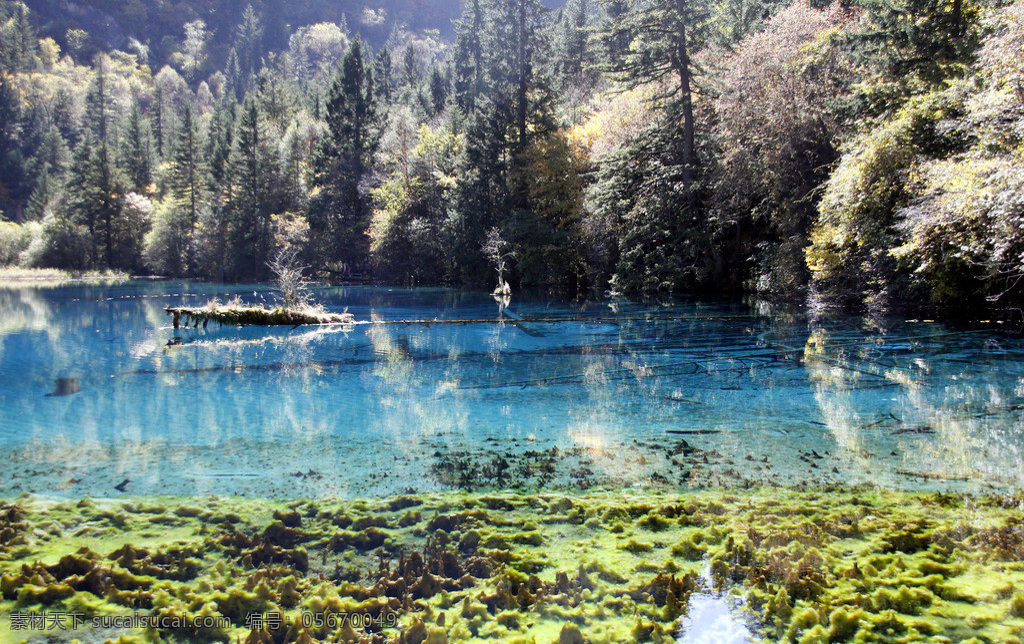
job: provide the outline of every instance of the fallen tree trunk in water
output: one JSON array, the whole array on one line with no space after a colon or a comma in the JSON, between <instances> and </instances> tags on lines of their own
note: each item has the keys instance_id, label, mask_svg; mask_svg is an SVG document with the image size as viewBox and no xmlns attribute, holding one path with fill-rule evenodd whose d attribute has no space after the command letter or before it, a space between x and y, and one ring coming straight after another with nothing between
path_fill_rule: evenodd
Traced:
<instances>
[{"instance_id":1,"label":"fallen tree trunk in water","mask_svg":"<svg viewBox=\"0 0 1024 644\"><path fill-rule=\"evenodd\" d=\"M243 326L248 325L268 326L283 325L290 326L305 325L348 324L354 322L354 317L348 313L332 313L310 309L288 309L284 308L268 309L263 307L229 306L207 306L200 307L165 307L165 311L172 316L172 322L175 329L179 329L183 318L186 326L197 326L201 323L205 327L210 320L225 325Z\"/></svg>"},{"instance_id":2,"label":"fallen tree trunk in water","mask_svg":"<svg viewBox=\"0 0 1024 644\"><path fill-rule=\"evenodd\" d=\"M200 307L165 307L166 312L174 316L174 328L179 328L181 317L185 318L186 327L191 321L205 325L210 320L223 324L244 325L307 325L330 324L381 325L427 325L509 324L523 329L526 323L563 323L567 322L600 323L646 322L653 323L672 321L747 318L757 318L752 314L722 315L613 316L578 316L522 318L479 318L367 320L356 321L350 313L335 314L311 310L268 309L261 307L225 306L207 306Z\"/></svg>"}]
</instances>

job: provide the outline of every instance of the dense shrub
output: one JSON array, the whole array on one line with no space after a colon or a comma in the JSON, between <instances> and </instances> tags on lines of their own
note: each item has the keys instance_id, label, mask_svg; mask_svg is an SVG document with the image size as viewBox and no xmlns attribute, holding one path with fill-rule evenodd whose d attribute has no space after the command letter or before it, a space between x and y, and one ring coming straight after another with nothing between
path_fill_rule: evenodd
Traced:
<instances>
[{"instance_id":1,"label":"dense shrub","mask_svg":"<svg viewBox=\"0 0 1024 644\"><path fill-rule=\"evenodd\" d=\"M86 227L50 212L46 215L37 230L32 235L29 243L21 258L21 265L28 267L49 267L65 269L74 272L80 272L91 268L90 257L92 242Z\"/></svg>"},{"instance_id":2,"label":"dense shrub","mask_svg":"<svg viewBox=\"0 0 1024 644\"><path fill-rule=\"evenodd\" d=\"M0 221L0 266L10 265L17 263L20 255L27 247L30 241L30 230L23 226L12 222Z\"/></svg>"}]
</instances>

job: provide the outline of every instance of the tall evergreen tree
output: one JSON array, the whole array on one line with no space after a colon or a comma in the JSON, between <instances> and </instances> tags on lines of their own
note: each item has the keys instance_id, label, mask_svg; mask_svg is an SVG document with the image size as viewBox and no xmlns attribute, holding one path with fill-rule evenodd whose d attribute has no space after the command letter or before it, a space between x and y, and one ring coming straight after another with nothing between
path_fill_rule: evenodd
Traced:
<instances>
[{"instance_id":1,"label":"tall evergreen tree","mask_svg":"<svg viewBox=\"0 0 1024 644\"><path fill-rule=\"evenodd\" d=\"M854 50L860 60L882 73L886 79L902 84L917 78L934 87L950 77L962 75L966 70L971 55L980 43L980 34L977 22L979 3L975 0L899 0L895 2L884 0L859 0L858 4L865 9L865 28L850 35Z\"/></svg>"},{"instance_id":2,"label":"tall evergreen tree","mask_svg":"<svg viewBox=\"0 0 1024 644\"><path fill-rule=\"evenodd\" d=\"M395 81L393 73L393 68L390 47L384 47L377 55L375 59L375 68L377 81L375 85L381 103L385 106L389 106L392 101Z\"/></svg>"},{"instance_id":3,"label":"tall evergreen tree","mask_svg":"<svg viewBox=\"0 0 1024 644\"><path fill-rule=\"evenodd\" d=\"M617 60L628 52L632 38L632 33L626 29L617 29L616 26L630 9L630 0L604 0L599 3L598 22L598 38L602 54L601 59L607 68L613 68Z\"/></svg>"},{"instance_id":4,"label":"tall evergreen tree","mask_svg":"<svg viewBox=\"0 0 1024 644\"><path fill-rule=\"evenodd\" d=\"M105 55L98 55L94 63L94 77L86 95L85 134L75 153L66 190L70 217L85 226L89 234L90 246L89 261L92 266L103 268L133 268L138 262L138 255L122 252L130 240L125 239L121 218L126 182L115 161L114 146L115 137L114 109L108 75L109 61Z\"/></svg>"},{"instance_id":5,"label":"tall evergreen tree","mask_svg":"<svg viewBox=\"0 0 1024 644\"><path fill-rule=\"evenodd\" d=\"M435 116L443 111L448 97L450 85L439 67L436 63L431 65L429 75L430 113L431 117Z\"/></svg>"},{"instance_id":6,"label":"tall evergreen tree","mask_svg":"<svg viewBox=\"0 0 1024 644\"><path fill-rule=\"evenodd\" d=\"M270 137L264 116L260 112L255 95L249 94L240 109L230 164L230 198L224 210L227 221L227 238L231 256L228 260L227 277L238 280L264 280L268 274L267 263L271 258L273 239L271 215L278 211L281 204L277 145Z\"/></svg>"},{"instance_id":7,"label":"tall evergreen tree","mask_svg":"<svg viewBox=\"0 0 1024 644\"><path fill-rule=\"evenodd\" d=\"M229 51L225 65L224 70L226 80L225 87L225 95L231 97L231 100L235 101L239 100L242 86L242 73L238 55L236 48L232 47Z\"/></svg>"},{"instance_id":8,"label":"tall evergreen tree","mask_svg":"<svg viewBox=\"0 0 1024 644\"><path fill-rule=\"evenodd\" d=\"M235 47L239 72L235 79L237 92L244 94L252 88L252 78L259 68L259 56L261 51L264 32L263 25L252 4L248 4L242 14L241 21L236 30ZM233 70L229 70L229 75Z\"/></svg>"},{"instance_id":9,"label":"tall evergreen tree","mask_svg":"<svg viewBox=\"0 0 1024 644\"><path fill-rule=\"evenodd\" d=\"M589 44L590 0L569 0L562 11L561 18L557 25L558 31L558 42L554 50L556 58L556 72L559 77L559 88L564 92L576 84L582 83L584 75L592 65L592 55Z\"/></svg>"},{"instance_id":10,"label":"tall evergreen tree","mask_svg":"<svg viewBox=\"0 0 1024 644\"><path fill-rule=\"evenodd\" d=\"M108 144L100 140L91 131L76 148L65 188L67 218L74 223L82 225L88 233L88 265L97 268L134 268L135 258L125 257L118 252L124 241L121 234L120 223L125 184L123 177L112 162Z\"/></svg>"},{"instance_id":11,"label":"tall evergreen tree","mask_svg":"<svg viewBox=\"0 0 1024 644\"><path fill-rule=\"evenodd\" d=\"M294 98L280 75L264 68L256 77L256 98L259 103L260 111L279 131L283 131L286 127L296 106Z\"/></svg>"},{"instance_id":12,"label":"tall evergreen tree","mask_svg":"<svg viewBox=\"0 0 1024 644\"><path fill-rule=\"evenodd\" d=\"M25 161L22 149L23 128L21 102L16 90L11 84L11 79L5 72L0 72L0 210L9 217L16 220L20 219L20 201L23 196L25 179L24 172Z\"/></svg>"},{"instance_id":13,"label":"tall evergreen tree","mask_svg":"<svg viewBox=\"0 0 1024 644\"><path fill-rule=\"evenodd\" d=\"M488 231L504 222L500 220L512 209L508 185L508 133L509 113L488 102L472 112L466 123L465 146L458 160L456 174L460 179L453 192L453 211L448 224L448 234L452 242L449 276L452 281L474 284L489 272L481 249Z\"/></svg>"},{"instance_id":14,"label":"tall evergreen tree","mask_svg":"<svg viewBox=\"0 0 1024 644\"><path fill-rule=\"evenodd\" d=\"M295 122L289 128L283 141L283 146L281 158L281 167L283 210L290 212L299 212L304 210L306 197L305 175L306 171L306 156L303 138L299 123Z\"/></svg>"},{"instance_id":15,"label":"tall evergreen tree","mask_svg":"<svg viewBox=\"0 0 1024 644\"><path fill-rule=\"evenodd\" d=\"M696 127L693 106L694 64L692 60L693 52L699 50L705 40L711 10L705 0L633 0L631 4L614 19L603 35L605 42L618 46L625 42L629 42L629 47L610 59L610 68L623 81L631 86L654 82L667 81L671 89L664 98L672 100L666 107L679 113L683 125L681 135L681 177L688 207L692 212L696 206L696 193L693 188L696 159L695 154ZM617 12L622 8L615 4L611 10Z\"/></svg>"},{"instance_id":16,"label":"tall evergreen tree","mask_svg":"<svg viewBox=\"0 0 1024 644\"><path fill-rule=\"evenodd\" d=\"M169 192L174 205L182 214L187 225L185 231L186 240L184 246L187 250L184 260L184 268L187 274L194 274L198 273L197 246L200 216L206 197L207 172L199 130L191 104L185 104L178 125L178 132L171 156L169 180Z\"/></svg>"},{"instance_id":17,"label":"tall evergreen tree","mask_svg":"<svg viewBox=\"0 0 1024 644\"><path fill-rule=\"evenodd\" d=\"M537 73L539 58L548 52L543 41L543 21L547 12L538 0L495 0L493 7L492 25L489 31L489 48L490 52L489 79L491 92L498 95L496 100L509 102L512 112L512 152L519 155L525 150L532 132L537 132L529 127L531 118L536 113L534 101L547 99L543 92L537 92L543 80ZM538 99L533 98L539 94L543 97Z\"/></svg>"},{"instance_id":18,"label":"tall evergreen tree","mask_svg":"<svg viewBox=\"0 0 1024 644\"><path fill-rule=\"evenodd\" d=\"M37 49L37 37L29 15L29 8L23 2L4 2L0 7L0 73L6 72L11 73L31 70L38 64Z\"/></svg>"},{"instance_id":19,"label":"tall evergreen tree","mask_svg":"<svg viewBox=\"0 0 1024 644\"><path fill-rule=\"evenodd\" d=\"M36 185L25 207L25 219L29 221L37 221L42 219L58 194L58 187L52 178L49 170L49 166L45 166L43 170L39 175Z\"/></svg>"},{"instance_id":20,"label":"tall evergreen tree","mask_svg":"<svg viewBox=\"0 0 1024 644\"><path fill-rule=\"evenodd\" d=\"M595 201L599 217L605 220L604 228L611 233L611 244L601 251L615 270L610 285L614 291L647 297L704 288L714 279L719 259L715 246L715 232L710 221L688 209L689 194L682 191L684 166L679 141L679 126L670 121L651 124L640 136L630 141L602 166L593 189L598 197Z\"/></svg>"},{"instance_id":21,"label":"tall evergreen tree","mask_svg":"<svg viewBox=\"0 0 1024 644\"><path fill-rule=\"evenodd\" d=\"M40 220L49 207L60 194L60 189L71 154L58 128L51 125L42 135L33 156L26 165L27 172L34 178L34 188L26 204L24 217L29 220Z\"/></svg>"},{"instance_id":22,"label":"tall evergreen tree","mask_svg":"<svg viewBox=\"0 0 1024 644\"><path fill-rule=\"evenodd\" d=\"M115 136L113 122L115 118L115 107L112 100L109 73L110 60L106 54L98 54L94 60L93 71L93 77L85 96L85 103L84 126L90 130L96 141L105 144L109 144Z\"/></svg>"},{"instance_id":23,"label":"tall evergreen tree","mask_svg":"<svg viewBox=\"0 0 1024 644\"><path fill-rule=\"evenodd\" d=\"M470 0L465 9L462 18L456 25L457 33L454 54L454 88L456 103L467 115L475 108L476 98L485 91L485 78L486 73L483 42L485 27L485 18L481 0Z\"/></svg>"},{"instance_id":24,"label":"tall evergreen tree","mask_svg":"<svg viewBox=\"0 0 1024 644\"><path fill-rule=\"evenodd\" d=\"M167 129L165 124L166 116L165 102L162 89L160 85L155 85L153 95L152 108L153 112L152 121L152 129L156 146L155 151L158 159L162 159L165 155L165 142Z\"/></svg>"},{"instance_id":25,"label":"tall evergreen tree","mask_svg":"<svg viewBox=\"0 0 1024 644\"><path fill-rule=\"evenodd\" d=\"M209 191L213 194L220 195L227 186L226 181L228 176L230 155L233 147L234 124L237 105L232 101L226 101L218 104L215 108L209 123L206 139L206 146L205 155L208 160Z\"/></svg>"},{"instance_id":26,"label":"tall evergreen tree","mask_svg":"<svg viewBox=\"0 0 1024 644\"><path fill-rule=\"evenodd\" d=\"M208 181L205 149L191 104L185 103L173 141L169 144L168 158L162 179L163 195L157 203L152 229L146 239L146 261L151 268L161 274L173 276L202 275L204 261L208 259L202 252L206 239L201 233L200 222L205 223Z\"/></svg>"},{"instance_id":27,"label":"tall evergreen tree","mask_svg":"<svg viewBox=\"0 0 1024 644\"><path fill-rule=\"evenodd\" d=\"M234 186L231 180L231 166L237 105L229 94L227 99L215 107L206 135L205 157L208 161L207 186L210 207L202 213L201 242L203 269L205 273L219 280L226 279L230 205L234 204Z\"/></svg>"},{"instance_id":28,"label":"tall evergreen tree","mask_svg":"<svg viewBox=\"0 0 1024 644\"><path fill-rule=\"evenodd\" d=\"M399 87L407 92L414 92L421 82L422 70L420 62L413 45L409 44L404 48L402 56L398 79L399 83Z\"/></svg>"},{"instance_id":29,"label":"tall evergreen tree","mask_svg":"<svg viewBox=\"0 0 1024 644\"><path fill-rule=\"evenodd\" d=\"M325 116L327 131L320 140L313 159L312 187L314 195L308 208L311 230L317 238L319 256L329 261L365 261L368 251L368 240L363 233L369 224L370 202L364 184L368 178L381 135L381 117L371 71L366 67L361 40L356 38L343 58L340 71L332 83L327 100Z\"/></svg>"},{"instance_id":30,"label":"tall evergreen tree","mask_svg":"<svg viewBox=\"0 0 1024 644\"><path fill-rule=\"evenodd\" d=\"M139 193L145 193L153 180L153 145L151 131L148 120L143 114L137 101L135 101L129 114L125 130L122 158L130 189Z\"/></svg>"},{"instance_id":31,"label":"tall evergreen tree","mask_svg":"<svg viewBox=\"0 0 1024 644\"><path fill-rule=\"evenodd\" d=\"M460 27L461 48L457 41L455 67L456 103L469 111L458 175L461 179L453 192L454 210L450 223L450 234L455 241L453 279L474 281L486 273L481 249L488 231L496 226L515 243L513 229L526 230L523 222L533 220L529 174L531 144L549 135L554 128L550 87L540 69L550 53L544 27L547 10L535 0L498 0L485 9L474 3L467 7L467 15Z\"/></svg>"}]
</instances>

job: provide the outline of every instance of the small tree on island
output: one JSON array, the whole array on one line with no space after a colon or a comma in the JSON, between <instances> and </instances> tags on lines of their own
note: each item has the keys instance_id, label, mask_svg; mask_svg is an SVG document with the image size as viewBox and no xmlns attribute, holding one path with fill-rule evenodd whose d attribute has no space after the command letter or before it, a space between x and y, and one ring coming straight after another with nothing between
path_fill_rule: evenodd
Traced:
<instances>
[{"instance_id":1,"label":"small tree on island","mask_svg":"<svg viewBox=\"0 0 1024 644\"><path fill-rule=\"evenodd\" d=\"M503 239L499 227L492 227L488 232L486 240L482 247L484 255L496 270L498 274L498 285L494 292L496 294L509 294L511 290L504 276L508 267L508 263L516 257L516 253L509 242Z\"/></svg>"},{"instance_id":2,"label":"small tree on island","mask_svg":"<svg viewBox=\"0 0 1024 644\"><path fill-rule=\"evenodd\" d=\"M275 284L281 294L284 308L290 310L310 307L312 295L307 287L307 283L303 276L303 272L307 267L300 264L298 258L298 248L294 246L286 246L277 251L274 258L268 265L271 270Z\"/></svg>"}]
</instances>

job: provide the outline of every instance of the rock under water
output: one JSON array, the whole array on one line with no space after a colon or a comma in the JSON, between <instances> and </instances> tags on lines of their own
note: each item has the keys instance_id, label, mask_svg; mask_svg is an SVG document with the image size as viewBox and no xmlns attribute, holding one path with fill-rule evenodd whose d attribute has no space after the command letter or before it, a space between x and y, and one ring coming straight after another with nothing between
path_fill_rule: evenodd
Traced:
<instances>
[{"instance_id":1,"label":"rock under water","mask_svg":"<svg viewBox=\"0 0 1024 644\"><path fill-rule=\"evenodd\" d=\"M46 396L64 396L79 393L81 390L80 384L77 378L66 377L64 378L57 378L55 381L55 390Z\"/></svg>"}]
</instances>

